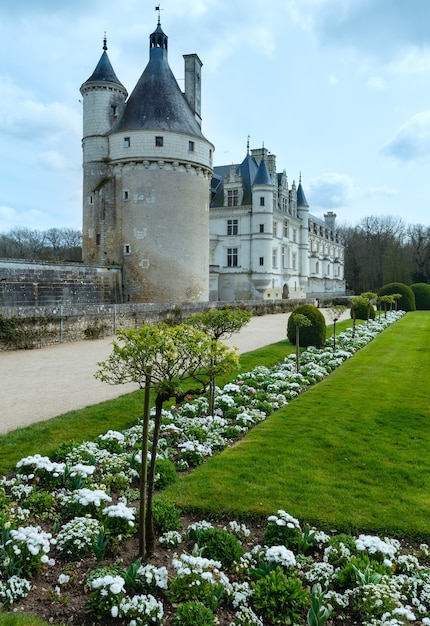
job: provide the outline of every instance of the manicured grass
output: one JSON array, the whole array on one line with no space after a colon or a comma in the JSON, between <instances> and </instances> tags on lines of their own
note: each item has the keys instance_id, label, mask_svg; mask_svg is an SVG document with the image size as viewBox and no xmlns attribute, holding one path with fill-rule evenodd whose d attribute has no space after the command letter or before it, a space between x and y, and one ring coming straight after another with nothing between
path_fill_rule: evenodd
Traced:
<instances>
[{"instance_id":1,"label":"manicured grass","mask_svg":"<svg viewBox=\"0 0 430 626\"><path fill-rule=\"evenodd\" d=\"M430 405L429 400L430 344L430 313L421 311L408 314L384 332L328 377L255 428L239 443L218 455L173 486L166 494L180 506L203 515L225 515L241 517L265 516L282 507L294 516L323 528L349 531L364 530L410 537L430 538L429 514L430 510Z\"/></svg>"},{"instance_id":2,"label":"manicured grass","mask_svg":"<svg viewBox=\"0 0 430 626\"><path fill-rule=\"evenodd\" d=\"M0 436L0 475L6 474L13 471L17 461L24 457L37 453L50 456L60 444L69 441L81 442L85 440L94 440L98 435L103 434L109 429L121 431L133 425L143 412L143 391L138 391L129 394L125 394L116 399L87 407L83 409L69 412L65 414ZM288 354L294 351L294 347L286 340L241 355L240 359L241 371L248 371L259 365L270 366L282 360ZM233 377L220 377L217 382L221 386ZM351 321L345 321L337 326L341 329L351 325ZM332 324L327 328L330 335Z\"/></svg>"}]
</instances>

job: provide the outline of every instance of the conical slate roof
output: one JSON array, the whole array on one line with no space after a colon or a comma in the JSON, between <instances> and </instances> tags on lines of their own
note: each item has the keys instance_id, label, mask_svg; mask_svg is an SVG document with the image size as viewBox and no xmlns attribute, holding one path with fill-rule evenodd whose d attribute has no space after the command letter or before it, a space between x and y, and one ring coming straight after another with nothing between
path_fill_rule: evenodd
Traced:
<instances>
[{"instance_id":1,"label":"conical slate roof","mask_svg":"<svg viewBox=\"0 0 430 626\"><path fill-rule=\"evenodd\" d=\"M256 185L271 185L272 183L271 177L269 172L264 158L262 158L259 165L258 170L254 179L253 184Z\"/></svg>"},{"instance_id":2,"label":"conical slate roof","mask_svg":"<svg viewBox=\"0 0 430 626\"><path fill-rule=\"evenodd\" d=\"M165 130L184 133L203 137L200 127L185 96L182 92L169 66L167 59L167 38L159 24L157 29L150 37L150 60L128 100L122 115L112 132L121 132L133 130Z\"/></svg>"},{"instance_id":3,"label":"conical slate roof","mask_svg":"<svg viewBox=\"0 0 430 626\"><path fill-rule=\"evenodd\" d=\"M309 205L306 199L302 186L301 181L297 189L297 205L300 206L309 207Z\"/></svg>"},{"instance_id":4,"label":"conical slate roof","mask_svg":"<svg viewBox=\"0 0 430 626\"><path fill-rule=\"evenodd\" d=\"M103 44L103 52L101 57L92 75L83 83L82 87L83 87L90 83L97 82L108 82L116 84L126 91L125 87L122 84L117 77L110 62L107 52L106 37Z\"/></svg>"}]
</instances>

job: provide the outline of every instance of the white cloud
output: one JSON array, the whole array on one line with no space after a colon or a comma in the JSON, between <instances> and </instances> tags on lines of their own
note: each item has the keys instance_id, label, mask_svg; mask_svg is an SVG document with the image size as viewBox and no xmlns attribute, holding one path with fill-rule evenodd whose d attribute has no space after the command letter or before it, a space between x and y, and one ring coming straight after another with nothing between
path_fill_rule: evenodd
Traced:
<instances>
[{"instance_id":1,"label":"white cloud","mask_svg":"<svg viewBox=\"0 0 430 626\"><path fill-rule=\"evenodd\" d=\"M309 190L308 199L310 200L311 210L315 207L326 209L332 209L346 206L349 202L352 196L354 187L352 179L348 175L339 173L331 172L311 180L309 184Z\"/></svg>"},{"instance_id":2,"label":"white cloud","mask_svg":"<svg viewBox=\"0 0 430 626\"><path fill-rule=\"evenodd\" d=\"M22 211L5 205L0 205L0 234L9 232L13 228L19 226L31 228L39 230L44 228L40 224L43 224L46 218L46 214L41 211L33 210Z\"/></svg>"},{"instance_id":3,"label":"white cloud","mask_svg":"<svg viewBox=\"0 0 430 626\"><path fill-rule=\"evenodd\" d=\"M383 91L386 87L386 84L384 79L379 76L372 76L368 81L368 86L372 89L379 91Z\"/></svg>"},{"instance_id":4,"label":"white cloud","mask_svg":"<svg viewBox=\"0 0 430 626\"><path fill-rule=\"evenodd\" d=\"M0 112L0 133L6 133L25 140L39 140L43 139L51 141L56 140L65 133L79 137L81 132L81 120L78 112L59 102L43 103L35 98L33 94L17 85L8 76L0 76L0 97L2 104Z\"/></svg>"},{"instance_id":5,"label":"white cloud","mask_svg":"<svg viewBox=\"0 0 430 626\"><path fill-rule=\"evenodd\" d=\"M71 165L67 158L58 152L54 150L49 150L39 154L37 160L41 165L51 170L56 170L60 171L69 170Z\"/></svg>"},{"instance_id":6,"label":"white cloud","mask_svg":"<svg viewBox=\"0 0 430 626\"><path fill-rule=\"evenodd\" d=\"M402 125L392 139L389 140L382 148L382 153L387 156L393 157L401 161L411 162L416 161L426 161L430 159L430 109L419 113L410 118L406 123Z\"/></svg>"}]
</instances>

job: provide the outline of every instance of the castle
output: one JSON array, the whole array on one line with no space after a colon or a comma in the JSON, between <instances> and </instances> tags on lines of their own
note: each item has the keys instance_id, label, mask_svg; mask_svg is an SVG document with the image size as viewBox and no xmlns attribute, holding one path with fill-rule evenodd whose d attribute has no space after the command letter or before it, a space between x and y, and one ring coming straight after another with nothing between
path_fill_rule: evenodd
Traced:
<instances>
[{"instance_id":1,"label":"castle","mask_svg":"<svg viewBox=\"0 0 430 626\"><path fill-rule=\"evenodd\" d=\"M203 136L201 128L201 61L196 54L185 55L185 94L180 88L168 64L168 40L158 19L157 27L150 36L149 62L130 96L115 74L107 54L106 38L101 57L92 75L81 86L83 101L83 261L90 265L122 267L123 300L133 302L191 301L325 297L344 294L343 247L335 230L335 214L329 211L323 220L311 216L301 183L289 187L286 173L276 173L276 158L264 148L248 151L242 164L213 167L214 145Z\"/></svg>"},{"instance_id":2,"label":"castle","mask_svg":"<svg viewBox=\"0 0 430 626\"><path fill-rule=\"evenodd\" d=\"M212 276L212 298L217 292L219 300L306 298L324 298L345 294L345 284L343 272L344 248L335 229L335 214L329 211L322 220L311 215L301 183L296 187L295 181L289 188L286 172L276 173L276 157L264 148L249 151L249 142L247 152L242 164L215 167L212 182L212 199L210 213L210 233Z\"/></svg>"},{"instance_id":3,"label":"castle","mask_svg":"<svg viewBox=\"0 0 430 626\"><path fill-rule=\"evenodd\" d=\"M335 229L335 214L329 211L322 220L311 215L301 183L289 185L285 172L276 173L276 157L265 148L249 150L249 140L245 159L239 164L213 166L214 145L204 137L201 127L201 61L196 54L185 54L185 88L182 92L168 64L168 40L158 19L156 28L149 38L149 62L130 96L115 74L108 56L105 37L101 57L93 73L81 86L83 108L83 263L20 262L15 259L0 260L0 306L50 306L82 304L135 303L202 303L213 301L331 298L345 294L343 246Z\"/></svg>"},{"instance_id":4,"label":"castle","mask_svg":"<svg viewBox=\"0 0 430 626\"><path fill-rule=\"evenodd\" d=\"M209 195L214 147L201 132L201 61L196 54L185 55L185 95L180 89L168 64L168 40L158 20L157 28L150 36L149 62L129 98L126 90L116 76L107 54L106 40L101 58L92 75L81 86L83 103L83 263L105 266L118 265L122 267L123 299L130 302L209 301Z\"/></svg>"}]
</instances>

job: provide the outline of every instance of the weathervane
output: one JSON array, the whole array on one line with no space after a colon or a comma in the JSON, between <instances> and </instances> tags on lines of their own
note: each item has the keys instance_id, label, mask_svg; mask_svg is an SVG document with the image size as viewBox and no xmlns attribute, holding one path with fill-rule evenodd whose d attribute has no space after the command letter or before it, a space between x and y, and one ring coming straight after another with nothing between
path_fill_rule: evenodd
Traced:
<instances>
[{"instance_id":1,"label":"weathervane","mask_svg":"<svg viewBox=\"0 0 430 626\"><path fill-rule=\"evenodd\" d=\"M159 3L156 7L155 5L155 10L158 11L158 25L162 24L161 23L160 18L160 14L161 10L165 10L160 8L160 4Z\"/></svg>"}]
</instances>

